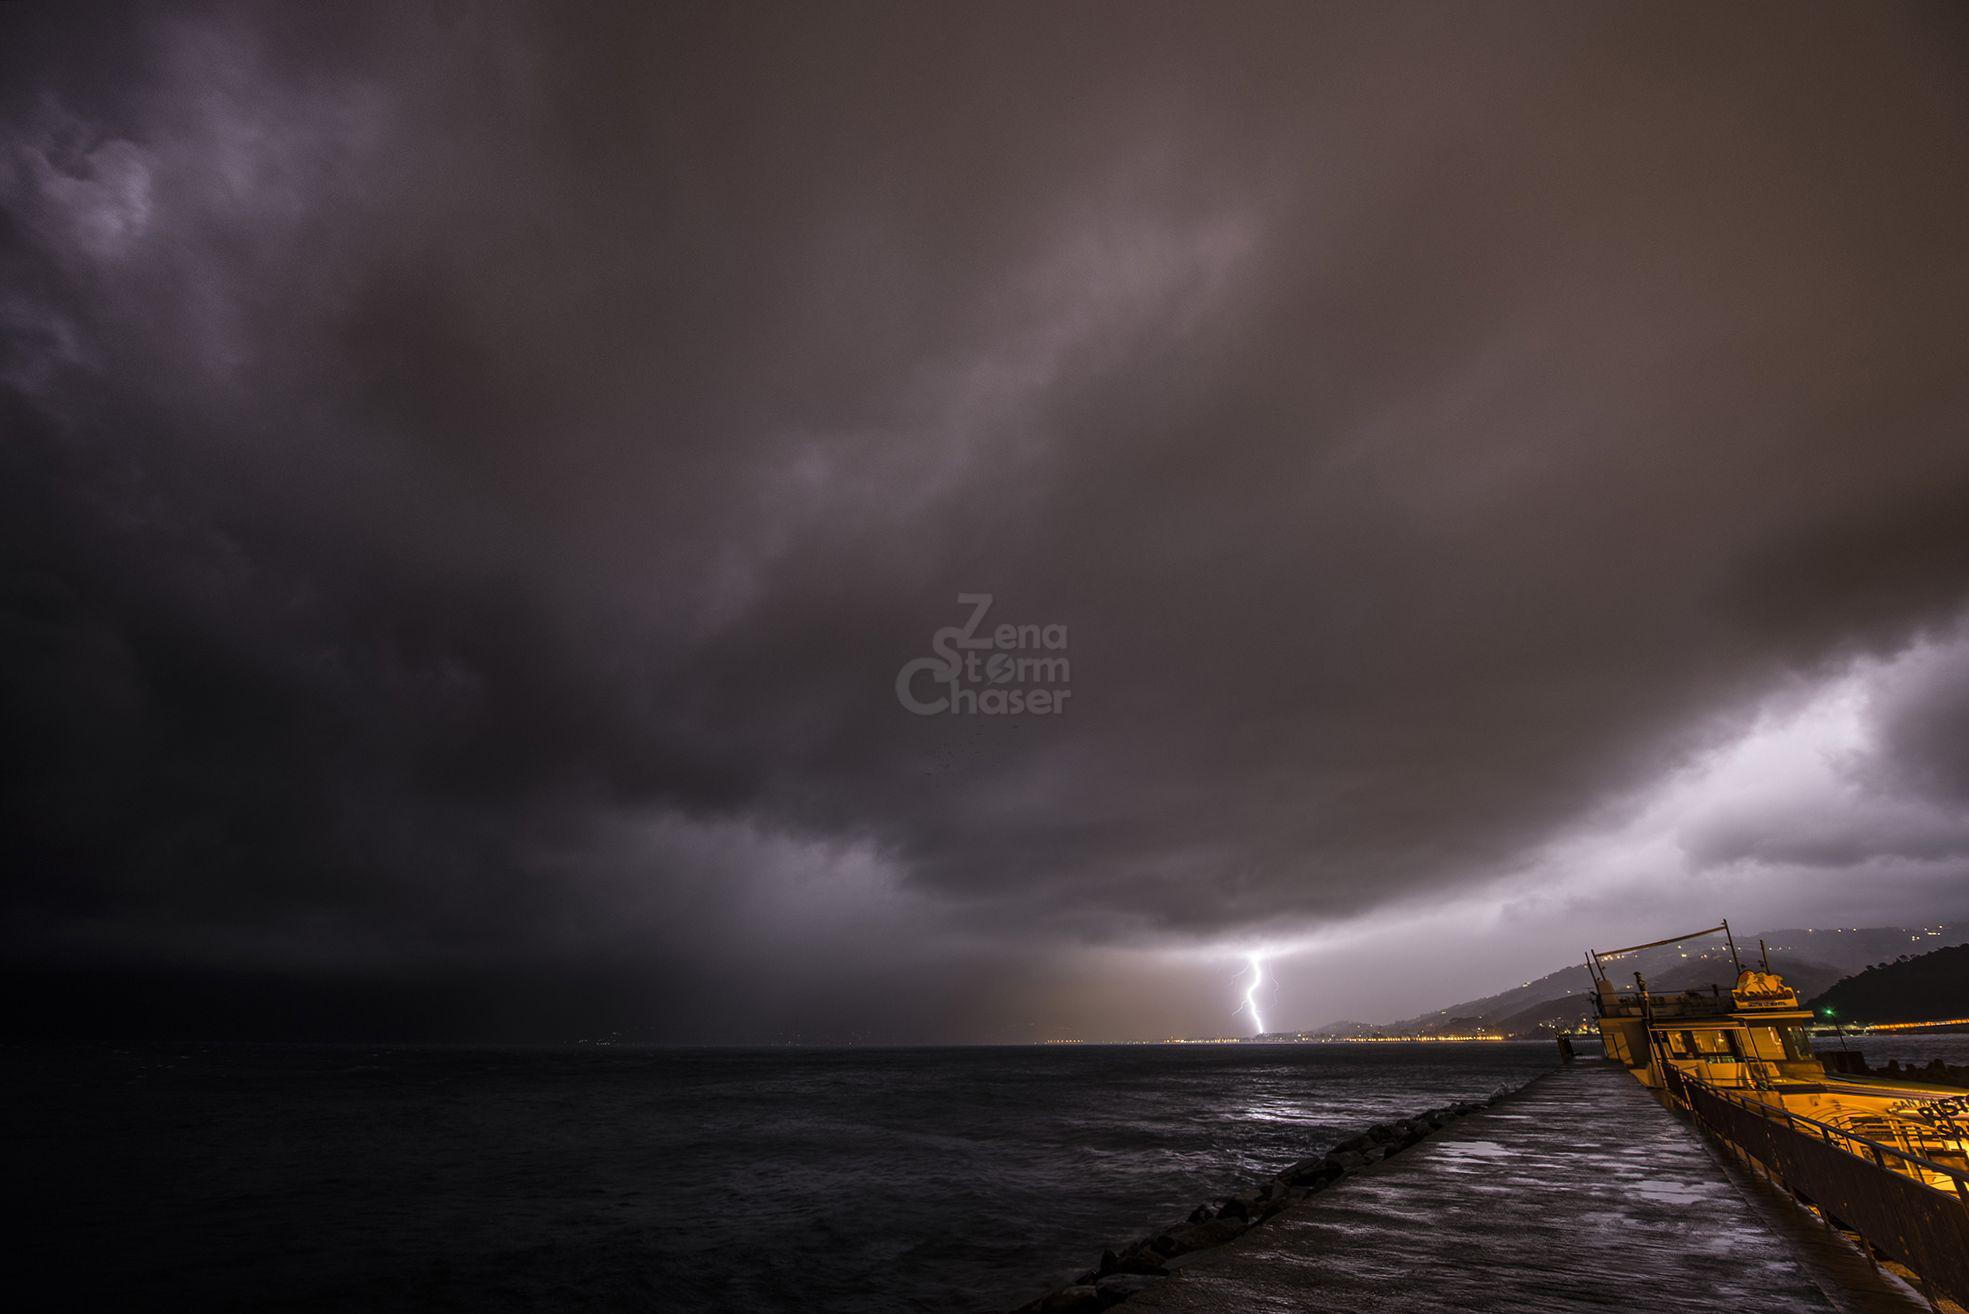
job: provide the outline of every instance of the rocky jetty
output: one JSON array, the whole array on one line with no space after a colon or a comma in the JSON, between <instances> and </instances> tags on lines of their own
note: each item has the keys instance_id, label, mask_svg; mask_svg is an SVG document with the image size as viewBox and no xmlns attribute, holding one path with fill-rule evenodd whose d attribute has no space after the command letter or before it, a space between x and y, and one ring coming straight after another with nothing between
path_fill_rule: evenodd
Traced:
<instances>
[{"instance_id":1,"label":"rocky jetty","mask_svg":"<svg viewBox=\"0 0 1969 1314\"><path fill-rule=\"evenodd\" d=\"M1401 1152L1461 1117L1491 1106L1512 1092L1506 1088L1481 1101L1463 1101L1369 1128L1336 1144L1319 1157L1300 1160L1248 1190L1198 1205L1184 1220L1123 1245L1103 1250L1096 1267L1078 1276L1074 1282L1018 1307L1014 1314L1091 1314L1123 1303L1138 1292L1171 1278L1189 1257L1233 1239L1349 1175Z\"/></svg>"},{"instance_id":2,"label":"rocky jetty","mask_svg":"<svg viewBox=\"0 0 1969 1314\"><path fill-rule=\"evenodd\" d=\"M1904 1080L1932 1082L1936 1084L1969 1088L1969 1066L1949 1064L1938 1058L1923 1066L1911 1062L1904 1066L1897 1060L1888 1060L1884 1065L1870 1067L1862 1060L1858 1066L1860 1074L1875 1075Z\"/></svg>"}]
</instances>

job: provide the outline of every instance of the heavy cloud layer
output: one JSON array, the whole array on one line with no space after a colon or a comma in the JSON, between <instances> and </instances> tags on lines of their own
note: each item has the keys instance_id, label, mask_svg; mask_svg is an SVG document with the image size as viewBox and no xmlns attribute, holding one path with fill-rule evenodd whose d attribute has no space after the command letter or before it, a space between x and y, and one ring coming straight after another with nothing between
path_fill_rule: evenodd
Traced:
<instances>
[{"instance_id":1,"label":"heavy cloud layer","mask_svg":"<svg viewBox=\"0 0 1969 1314\"><path fill-rule=\"evenodd\" d=\"M1547 892L1556 853L1603 924L1712 903L1917 917L1964 904L1961 610L1969 598L1966 26L1954 7L1195 7L487 10L392 5L283 13L218 5L147 9L123 26L9 10L0 188L7 895L9 965L85 1011L153 998L173 1028L552 1035L607 1025L674 1038L1025 1036L1058 1029L1158 1034L1210 1026L1220 946L1345 943L1354 930ZM998 620L1067 626L1073 700L1052 718L913 717L892 681L982 591ZM1864 727L1839 787L1878 805L1817 808L1814 789L1687 788L1764 726L1859 680ZM1386 997L1413 965L1348 976ZM1358 1012L1331 981L1298 1007Z\"/></svg>"}]
</instances>

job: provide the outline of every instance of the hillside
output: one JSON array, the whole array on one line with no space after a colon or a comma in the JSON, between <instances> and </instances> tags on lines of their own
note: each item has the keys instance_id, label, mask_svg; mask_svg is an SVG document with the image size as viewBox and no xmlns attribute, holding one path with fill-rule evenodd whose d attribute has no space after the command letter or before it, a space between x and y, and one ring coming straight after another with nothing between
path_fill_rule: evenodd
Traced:
<instances>
[{"instance_id":1,"label":"hillside","mask_svg":"<svg viewBox=\"0 0 1969 1314\"><path fill-rule=\"evenodd\" d=\"M1822 1013L1829 1009L1840 1019L1856 1022L1922 1021L1969 1017L1969 945L1958 945L1903 959L1876 964L1843 979L1811 1001L1811 1006Z\"/></svg>"},{"instance_id":2,"label":"hillside","mask_svg":"<svg viewBox=\"0 0 1969 1314\"><path fill-rule=\"evenodd\" d=\"M1329 1024L1308 1035L1542 1034L1553 1029L1590 1025L1589 978L1583 959L1492 995L1455 1004L1420 1015L1365 1027L1353 1022ZM1837 983L1879 961L1889 961L1920 945L1951 945L1969 938L1969 928L1938 923L1927 927L1789 928L1737 936L1738 951L1746 964L1757 961L1759 938L1768 946L1771 964L1804 998L1829 990ZM1634 971L1645 975L1652 989L1730 988L1735 974L1722 937L1708 937L1636 953L1611 967L1617 981L1630 981Z\"/></svg>"}]
</instances>

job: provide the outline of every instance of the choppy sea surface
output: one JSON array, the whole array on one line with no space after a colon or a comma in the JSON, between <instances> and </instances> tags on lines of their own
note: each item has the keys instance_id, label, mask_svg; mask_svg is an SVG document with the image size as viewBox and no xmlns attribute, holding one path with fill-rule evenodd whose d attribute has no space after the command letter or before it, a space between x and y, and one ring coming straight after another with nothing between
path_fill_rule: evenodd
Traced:
<instances>
[{"instance_id":1,"label":"choppy sea surface","mask_svg":"<svg viewBox=\"0 0 1969 1314\"><path fill-rule=\"evenodd\" d=\"M1106 1246L1179 1219L1200 1200L1235 1189L1379 1120L1520 1083L1557 1062L1551 1043L684 1051L634 1048L467 1048L215 1045L4 1051L11 1194L27 1206L9 1246L59 1307L128 1310L608 1309L863 1312L1005 1309L1072 1278Z\"/></svg>"}]
</instances>

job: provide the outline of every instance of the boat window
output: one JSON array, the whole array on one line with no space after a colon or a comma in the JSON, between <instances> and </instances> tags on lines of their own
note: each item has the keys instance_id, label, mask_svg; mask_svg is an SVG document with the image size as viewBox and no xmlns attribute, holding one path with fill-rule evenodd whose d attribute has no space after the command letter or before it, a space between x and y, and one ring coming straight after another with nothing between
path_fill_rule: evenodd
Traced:
<instances>
[{"instance_id":1,"label":"boat window","mask_svg":"<svg viewBox=\"0 0 1969 1314\"><path fill-rule=\"evenodd\" d=\"M1775 1061L1795 1056L1788 1054L1780 1038L1777 1027L1761 1026L1752 1029L1750 1033L1757 1058Z\"/></svg>"},{"instance_id":2,"label":"boat window","mask_svg":"<svg viewBox=\"0 0 1969 1314\"><path fill-rule=\"evenodd\" d=\"M1693 1033L1695 1050L1704 1056L1727 1056L1731 1053L1726 1034L1719 1030L1704 1030Z\"/></svg>"}]
</instances>

